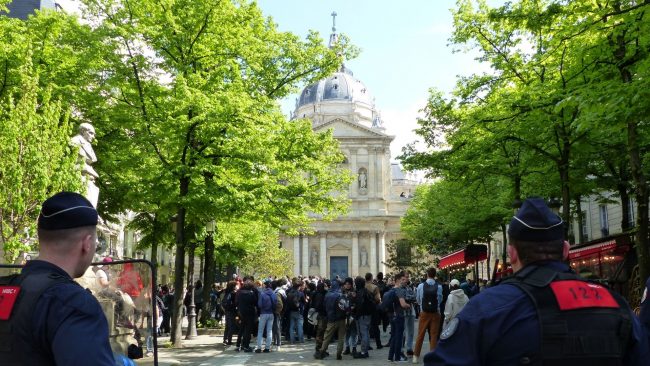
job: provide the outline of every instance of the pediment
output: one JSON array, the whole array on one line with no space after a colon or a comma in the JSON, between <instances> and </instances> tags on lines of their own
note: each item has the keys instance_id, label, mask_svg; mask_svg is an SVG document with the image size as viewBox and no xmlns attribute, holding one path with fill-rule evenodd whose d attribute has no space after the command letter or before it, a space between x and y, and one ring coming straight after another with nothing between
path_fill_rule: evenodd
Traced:
<instances>
[{"instance_id":1,"label":"pediment","mask_svg":"<svg viewBox=\"0 0 650 366\"><path fill-rule=\"evenodd\" d=\"M327 247L329 248L327 249L350 249L350 247L344 244L340 243L336 243Z\"/></svg>"},{"instance_id":2,"label":"pediment","mask_svg":"<svg viewBox=\"0 0 650 366\"><path fill-rule=\"evenodd\" d=\"M324 123L314 128L315 132L331 129L333 130L333 135L335 138L350 137L383 138L390 136L378 131L369 128L356 122L352 122L337 118Z\"/></svg>"}]
</instances>

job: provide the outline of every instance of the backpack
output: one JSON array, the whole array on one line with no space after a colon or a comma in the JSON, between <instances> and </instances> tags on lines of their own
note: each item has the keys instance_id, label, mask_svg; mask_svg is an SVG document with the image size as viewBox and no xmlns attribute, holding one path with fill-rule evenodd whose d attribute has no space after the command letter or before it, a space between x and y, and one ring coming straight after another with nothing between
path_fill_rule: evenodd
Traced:
<instances>
[{"instance_id":1,"label":"backpack","mask_svg":"<svg viewBox=\"0 0 650 366\"><path fill-rule=\"evenodd\" d=\"M317 309L312 307L312 308L309 309L307 316L308 323L315 326L316 325L318 324L318 313Z\"/></svg>"},{"instance_id":2,"label":"backpack","mask_svg":"<svg viewBox=\"0 0 650 366\"><path fill-rule=\"evenodd\" d=\"M287 298L288 310L291 311L298 311L300 307L300 298L297 290L293 289L291 289L291 290L287 292Z\"/></svg>"},{"instance_id":3,"label":"backpack","mask_svg":"<svg viewBox=\"0 0 650 366\"><path fill-rule=\"evenodd\" d=\"M258 306L261 312L264 309L269 309L274 310L273 301L272 302L272 297L271 295L266 293L267 292L260 292L258 299Z\"/></svg>"},{"instance_id":4,"label":"backpack","mask_svg":"<svg viewBox=\"0 0 650 366\"><path fill-rule=\"evenodd\" d=\"M221 304L222 306L225 311L234 312L236 308L235 303L235 299L234 292L228 292L230 293L226 294Z\"/></svg>"},{"instance_id":5,"label":"backpack","mask_svg":"<svg viewBox=\"0 0 650 366\"><path fill-rule=\"evenodd\" d=\"M426 281L423 285L422 302L422 311L429 313L438 313L438 301L437 297L438 289L438 284L434 282L434 285L429 285Z\"/></svg>"},{"instance_id":6,"label":"backpack","mask_svg":"<svg viewBox=\"0 0 650 366\"><path fill-rule=\"evenodd\" d=\"M394 288L393 288L384 293L382 300L378 307L381 312L386 314L393 313L394 311L394 303L397 299L397 296Z\"/></svg>"}]
</instances>

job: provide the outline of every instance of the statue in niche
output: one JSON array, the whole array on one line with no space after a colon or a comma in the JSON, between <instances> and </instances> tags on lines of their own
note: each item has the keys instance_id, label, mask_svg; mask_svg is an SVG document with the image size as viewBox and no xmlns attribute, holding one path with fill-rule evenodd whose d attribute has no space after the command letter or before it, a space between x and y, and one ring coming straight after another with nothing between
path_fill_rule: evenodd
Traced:
<instances>
[{"instance_id":1,"label":"statue in niche","mask_svg":"<svg viewBox=\"0 0 650 366\"><path fill-rule=\"evenodd\" d=\"M310 266L318 266L318 252L314 247L311 252L310 262Z\"/></svg>"},{"instance_id":2,"label":"statue in niche","mask_svg":"<svg viewBox=\"0 0 650 366\"><path fill-rule=\"evenodd\" d=\"M365 171L366 170L360 170L358 178L359 186L359 188L367 188L367 175Z\"/></svg>"},{"instance_id":3,"label":"statue in niche","mask_svg":"<svg viewBox=\"0 0 650 366\"><path fill-rule=\"evenodd\" d=\"M78 162L81 166L82 180L86 187L86 198L97 208L99 189L95 183L95 181L99 176L92 166L92 164L98 161L91 144L95 138L95 129L90 123L80 123L78 134L71 139L71 143L76 146L78 146Z\"/></svg>"},{"instance_id":4,"label":"statue in niche","mask_svg":"<svg viewBox=\"0 0 650 366\"><path fill-rule=\"evenodd\" d=\"M361 266L368 266L368 254L365 247L362 247L360 253L360 258Z\"/></svg>"}]
</instances>

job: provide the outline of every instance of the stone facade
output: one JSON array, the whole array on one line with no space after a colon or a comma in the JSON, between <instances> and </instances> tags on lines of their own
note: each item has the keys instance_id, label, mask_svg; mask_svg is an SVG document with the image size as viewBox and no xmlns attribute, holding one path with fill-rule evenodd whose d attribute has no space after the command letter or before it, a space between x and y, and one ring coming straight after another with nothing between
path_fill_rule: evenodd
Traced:
<instances>
[{"instance_id":1,"label":"stone facade","mask_svg":"<svg viewBox=\"0 0 650 366\"><path fill-rule=\"evenodd\" d=\"M314 234L291 237L285 236L281 237L284 247L291 251L294 261L294 275L316 275L330 278L362 275L366 273L386 272L386 243L400 238L400 220L405 212L417 182L401 172L398 165L390 162L390 145L394 137L386 134L381 117L368 90L362 82L355 78L349 69L343 67L340 71L304 89L297 103L293 118L309 118L314 131L321 132L331 129L345 157L344 164L355 177L347 190L352 204L347 215L331 221L316 221L313 225Z\"/></svg>"}]
</instances>

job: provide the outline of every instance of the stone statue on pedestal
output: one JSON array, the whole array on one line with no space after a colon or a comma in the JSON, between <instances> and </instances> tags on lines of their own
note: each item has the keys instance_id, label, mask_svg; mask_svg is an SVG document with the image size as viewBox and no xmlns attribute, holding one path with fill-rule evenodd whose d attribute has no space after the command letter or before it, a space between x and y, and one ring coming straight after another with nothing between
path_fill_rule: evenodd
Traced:
<instances>
[{"instance_id":1,"label":"stone statue on pedestal","mask_svg":"<svg viewBox=\"0 0 650 366\"><path fill-rule=\"evenodd\" d=\"M99 189L95 183L95 181L99 176L92 166L93 163L98 161L91 144L95 138L95 131L93 126L88 123L82 123L79 127L79 133L71 139L71 144L78 146L78 161L81 167L82 175L82 181L86 186L86 198L97 208Z\"/></svg>"},{"instance_id":2,"label":"stone statue on pedestal","mask_svg":"<svg viewBox=\"0 0 650 366\"><path fill-rule=\"evenodd\" d=\"M314 248L313 250L312 248L311 254L310 265L313 266L318 266L318 251Z\"/></svg>"},{"instance_id":3,"label":"stone statue on pedestal","mask_svg":"<svg viewBox=\"0 0 650 366\"><path fill-rule=\"evenodd\" d=\"M368 266L368 254L365 247L362 247L360 253L360 258L361 266Z\"/></svg>"},{"instance_id":4,"label":"stone statue on pedestal","mask_svg":"<svg viewBox=\"0 0 650 366\"><path fill-rule=\"evenodd\" d=\"M363 170L362 169L359 173L358 182L359 180L359 188L367 188L367 176L365 171Z\"/></svg>"}]
</instances>

